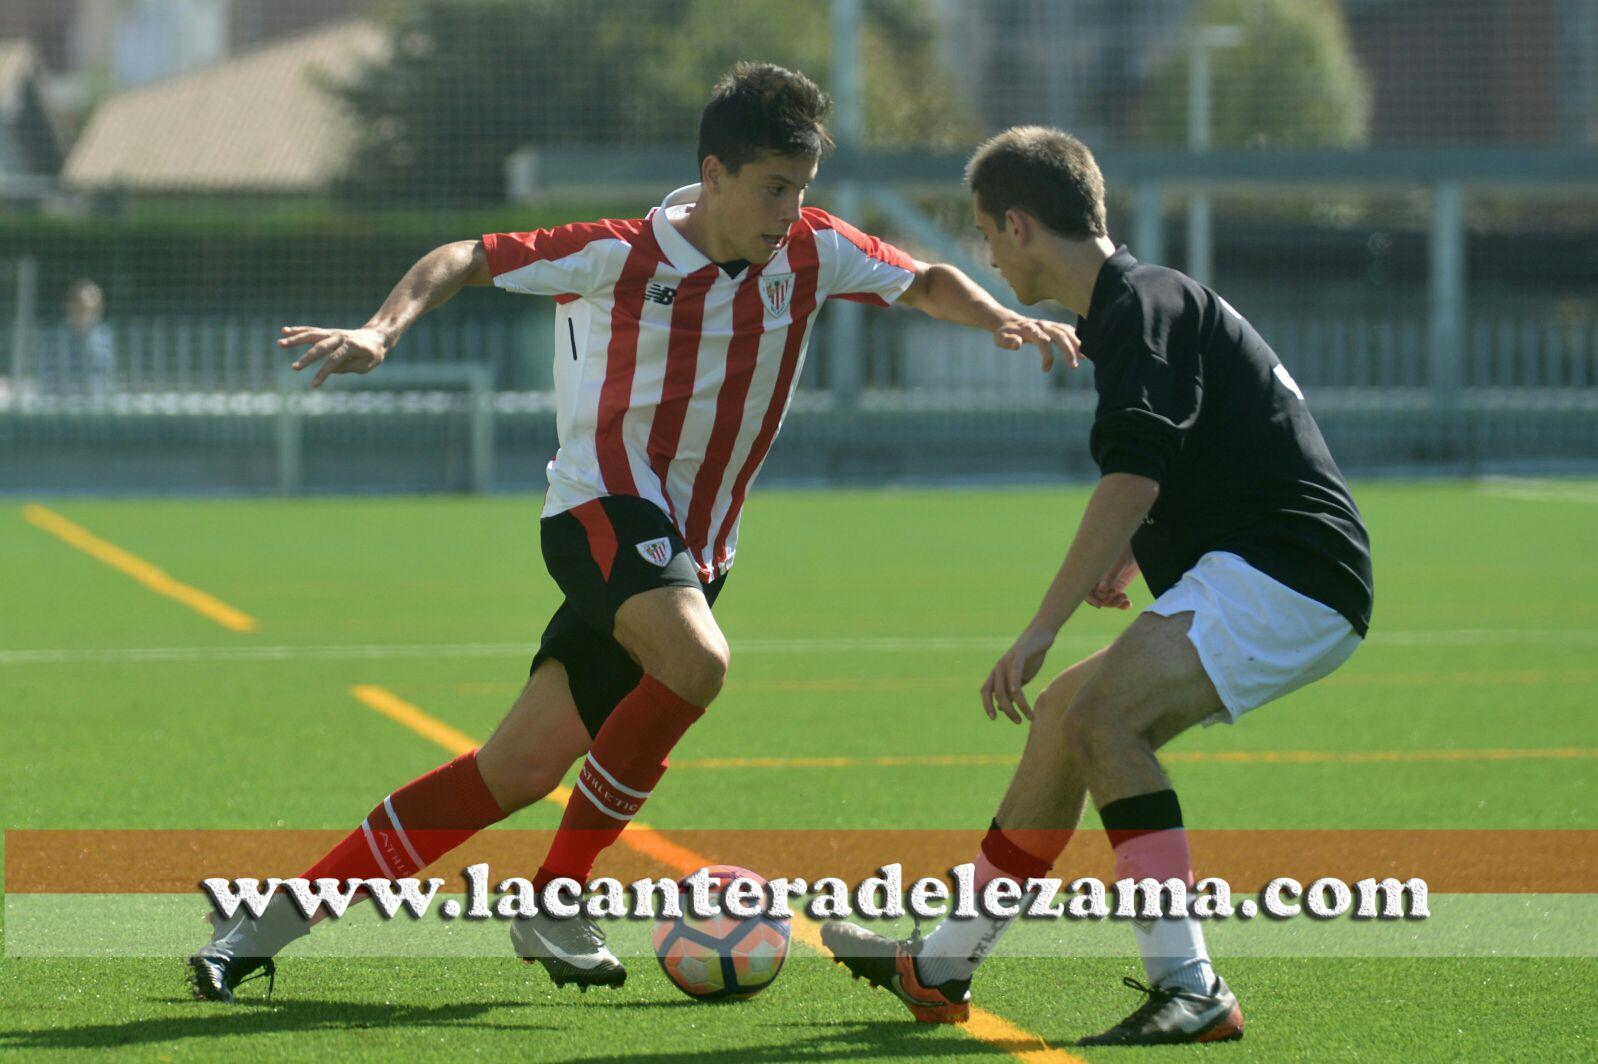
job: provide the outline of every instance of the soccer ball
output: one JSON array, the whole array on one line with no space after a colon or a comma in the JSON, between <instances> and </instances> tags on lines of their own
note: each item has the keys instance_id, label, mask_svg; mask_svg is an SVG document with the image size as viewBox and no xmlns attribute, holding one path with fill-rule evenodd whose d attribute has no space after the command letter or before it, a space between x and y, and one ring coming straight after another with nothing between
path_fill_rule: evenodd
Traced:
<instances>
[{"instance_id":1,"label":"soccer ball","mask_svg":"<svg viewBox=\"0 0 1598 1064\"><path fill-rule=\"evenodd\" d=\"M784 963L789 944L789 922L761 915L742 919L725 912L706 920L695 919L690 910L687 880L681 881L683 917L657 919L653 934L654 950L666 976L689 997L703 1001L740 1000L750 998L774 982ZM737 866L718 865L709 867L712 898L718 898L720 890L737 877L765 883L758 874Z\"/></svg>"}]
</instances>

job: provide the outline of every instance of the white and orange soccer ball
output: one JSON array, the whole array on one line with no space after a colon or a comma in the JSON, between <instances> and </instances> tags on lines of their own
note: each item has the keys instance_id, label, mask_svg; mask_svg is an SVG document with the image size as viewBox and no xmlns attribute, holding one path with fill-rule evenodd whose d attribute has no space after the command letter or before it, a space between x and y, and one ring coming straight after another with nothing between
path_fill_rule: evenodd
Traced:
<instances>
[{"instance_id":1,"label":"white and orange soccer ball","mask_svg":"<svg viewBox=\"0 0 1598 1064\"><path fill-rule=\"evenodd\" d=\"M704 1001L740 1000L750 998L774 982L784 963L789 944L789 922L760 915L741 919L725 912L707 919L695 919L690 910L686 880L681 884L683 916L677 919L657 918L653 934L654 950L666 976L689 997ZM712 898L737 877L765 883L760 875L737 866L719 865L709 867Z\"/></svg>"}]
</instances>

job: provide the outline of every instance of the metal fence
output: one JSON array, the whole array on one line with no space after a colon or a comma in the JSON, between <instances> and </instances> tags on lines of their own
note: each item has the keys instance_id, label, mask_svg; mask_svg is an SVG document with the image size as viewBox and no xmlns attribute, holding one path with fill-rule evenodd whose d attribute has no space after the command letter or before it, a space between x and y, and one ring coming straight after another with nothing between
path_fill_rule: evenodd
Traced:
<instances>
[{"instance_id":1,"label":"metal fence","mask_svg":"<svg viewBox=\"0 0 1598 1064\"><path fill-rule=\"evenodd\" d=\"M422 323L381 371L311 395L272 342L277 322L259 318L128 317L115 325L117 373L110 389L38 389L18 381L0 403L0 491L244 491L249 492L536 489L556 444L553 399L545 378L549 320L539 311L511 319L452 318ZM1598 457L1598 322L1505 311L1472 315L1459 357L1458 389L1434 389L1426 319L1419 313L1358 317L1260 313L1253 320L1299 381L1344 466L1357 471L1432 469L1453 472L1586 460ZM1084 444L1094 402L1090 367L1041 376L1033 352L997 352L985 337L901 312L870 314L859 351L830 351L820 330L787 430L769 462L767 482L864 482L1043 479L1091 474ZM858 359L860 391L846 396L829 386L829 367L840 358Z\"/></svg>"}]
</instances>

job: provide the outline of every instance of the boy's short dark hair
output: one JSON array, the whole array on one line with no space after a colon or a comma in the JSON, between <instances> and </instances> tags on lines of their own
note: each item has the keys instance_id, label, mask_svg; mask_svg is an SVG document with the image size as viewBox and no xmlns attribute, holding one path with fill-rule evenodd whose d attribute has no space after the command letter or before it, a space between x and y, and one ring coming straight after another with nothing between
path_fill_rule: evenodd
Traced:
<instances>
[{"instance_id":1,"label":"boy's short dark hair","mask_svg":"<svg viewBox=\"0 0 1598 1064\"><path fill-rule=\"evenodd\" d=\"M984 213L1001 222L1010 209L1025 209L1056 234L1077 240L1107 235L1103 177L1091 152L1080 140L1062 130L1036 126L1013 127L981 144L966 167L966 181Z\"/></svg>"},{"instance_id":2,"label":"boy's short dark hair","mask_svg":"<svg viewBox=\"0 0 1598 1064\"><path fill-rule=\"evenodd\" d=\"M833 142L822 121L831 107L831 98L804 74L767 63L740 62L717 82L700 118L698 146L699 162L714 154L734 175L746 164L765 154L812 156L819 159L832 149Z\"/></svg>"}]
</instances>

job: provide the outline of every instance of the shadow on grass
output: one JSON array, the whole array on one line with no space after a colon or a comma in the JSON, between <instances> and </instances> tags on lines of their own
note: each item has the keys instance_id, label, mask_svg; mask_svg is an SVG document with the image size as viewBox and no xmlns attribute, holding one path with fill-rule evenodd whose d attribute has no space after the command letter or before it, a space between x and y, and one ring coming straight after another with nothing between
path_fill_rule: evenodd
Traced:
<instances>
[{"instance_id":1,"label":"shadow on grass","mask_svg":"<svg viewBox=\"0 0 1598 1064\"><path fill-rule=\"evenodd\" d=\"M788 1037L767 1045L738 1045L729 1055L740 1061L823 1061L913 1057L920 1059L945 1057L992 1056L997 1052L1016 1054L1041 1048L1036 1040L985 1042L970 1038L939 1038L940 1028L900 1020L860 1022L766 1022L758 1026L788 1033ZM701 1064L707 1058L704 1049L673 1053L650 1053L647 1058L653 1064ZM574 1058L569 1064L634 1064L640 1057L628 1053Z\"/></svg>"},{"instance_id":2,"label":"shadow on grass","mask_svg":"<svg viewBox=\"0 0 1598 1064\"><path fill-rule=\"evenodd\" d=\"M375 1028L455 1026L475 1030L533 1031L558 1029L550 1026L483 1022L495 1010L524 1008L522 1001L480 1001L431 1006L316 1000L245 1000L233 1006L174 998L151 999L153 1004L189 1006L190 1014L114 1023L53 1027L0 1032L0 1050L110 1048L202 1038L232 1037L272 1033Z\"/></svg>"}]
</instances>

